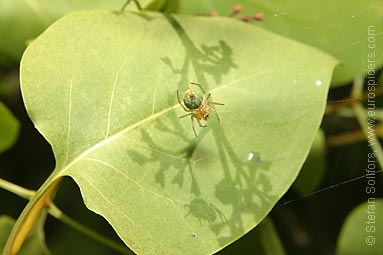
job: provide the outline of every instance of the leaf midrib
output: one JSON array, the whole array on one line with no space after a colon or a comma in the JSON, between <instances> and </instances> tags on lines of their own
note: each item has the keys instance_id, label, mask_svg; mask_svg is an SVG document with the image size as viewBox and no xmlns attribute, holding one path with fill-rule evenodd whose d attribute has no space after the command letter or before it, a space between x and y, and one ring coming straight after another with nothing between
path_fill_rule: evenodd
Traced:
<instances>
[{"instance_id":1,"label":"leaf midrib","mask_svg":"<svg viewBox=\"0 0 383 255\"><path fill-rule=\"evenodd\" d=\"M62 175L64 175L65 171L67 170L76 163L78 162L94 151L103 146L116 139L122 135L122 134L131 130L149 121L157 118L163 114L171 110L176 108L178 105L176 104L157 113L149 116L137 122L136 123L125 128L111 136L110 136L106 139L103 140L86 150L78 156L67 165L58 172Z\"/></svg>"},{"instance_id":2,"label":"leaf midrib","mask_svg":"<svg viewBox=\"0 0 383 255\"><path fill-rule=\"evenodd\" d=\"M108 137L108 138L103 140L86 150L78 156L71 161L71 162L61 169L57 170L58 171L57 175L59 176L65 175L65 173L68 169L81 160L94 151L101 147L118 138L123 134L149 121L153 120L166 113L178 107L179 107L178 103L154 114L147 117L121 130L113 135ZM263 71L243 77L239 79L234 80L218 87L209 92L213 92L224 88L234 84L240 81L246 80L261 74L263 74L272 71L270 70L263 70Z\"/></svg>"}]
</instances>

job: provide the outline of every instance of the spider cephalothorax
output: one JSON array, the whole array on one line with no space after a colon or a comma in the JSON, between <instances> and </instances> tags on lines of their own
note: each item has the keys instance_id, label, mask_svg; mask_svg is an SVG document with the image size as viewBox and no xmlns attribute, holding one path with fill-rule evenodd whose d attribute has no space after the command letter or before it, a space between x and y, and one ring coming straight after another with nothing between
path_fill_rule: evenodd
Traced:
<instances>
[{"instance_id":1,"label":"spider cephalothorax","mask_svg":"<svg viewBox=\"0 0 383 255\"><path fill-rule=\"evenodd\" d=\"M195 135L197 138L197 134L195 130L194 119L196 119L200 127L206 127L207 125L201 123L201 120L208 120L211 111L217 116L218 121L220 120L217 111L210 105L225 105L217 102L209 101L211 94L205 91L200 84L195 83L191 82L190 84L195 85L199 87L201 91L194 89L190 89L186 90L183 96L183 105L179 96L178 89L177 92L177 98L179 103L182 107L188 113L184 115L179 117L180 118L191 116L192 128Z\"/></svg>"}]
</instances>

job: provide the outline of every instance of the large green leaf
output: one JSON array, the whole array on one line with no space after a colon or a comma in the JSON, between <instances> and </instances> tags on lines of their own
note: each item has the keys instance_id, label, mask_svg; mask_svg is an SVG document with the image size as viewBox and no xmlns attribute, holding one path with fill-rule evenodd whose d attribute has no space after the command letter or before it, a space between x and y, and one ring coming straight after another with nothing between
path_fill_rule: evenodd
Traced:
<instances>
[{"instance_id":1,"label":"large green leaf","mask_svg":"<svg viewBox=\"0 0 383 255\"><path fill-rule=\"evenodd\" d=\"M4 151L10 147L15 143L19 133L19 126L20 126L19 122L14 116L10 110L0 101L0 153Z\"/></svg>"},{"instance_id":2,"label":"large green leaf","mask_svg":"<svg viewBox=\"0 0 383 255\"><path fill-rule=\"evenodd\" d=\"M46 255L50 254L50 253L45 243L45 235L43 231L42 221L39 220L26 240L24 245L21 250L18 254L21 255ZM15 223L15 220L5 215L0 215L0 253L2 254L4 246L11 231Z\"/></svg>"},{"instance_id":3,"label":"large green leaf","mask_svg":"<svg viewBox=\"0 0 383 255\"><path fill-rule=\"evenodd\" d=\"M336 60L322 52L247 24L227 19L180 16L167 16L147 12L118 14L110 12L84 12L67 16L53 25L28 47L21 63L21 80L23 97L29 115L38 129L51 144L56 158L55 178L65 175L70 176L79 184L86 206L107 219L127 245L139 254L210 254L239 238L259 223L294 181L302 165L319 126L324 109L328 87ZM219 124L213 115L205 128L197 128L198 140L193 135L190 119L177 119L185 113L177 103L176 90L184 91L189 81L203 83L206 90L211 91L213 99L226 104L216 107L221 119Z\"/></svg>"},{"instance_id":4,"label":"large green leaf","mask_svg":"<svg viewBox=\"0 0 383 255\"><path fill-rule=\"evenodd\" d=\"M368 70L377 69L383 65L383 32L381 23L383 12L383 0L359 0L355 1L343 0L326 0L322 1L312 0L299 1L295 0L262 0L258 1L240 0L179 0L177 7L177 12L191 14L208 13L212 11L218 11L220 15L230 15L235 4L239 4L244 8L244 12L238 15L253 15L259 12L263 12L265 16L264 22L254 22L254 24L288 37L319 48L333 55L343 62L335 70L332 82L335 85L344 84L351 81Z\"/></svg>"},{"instance_id":5,"label":"large green leaf","mask_svg":"<svg viewBox=\"0 0 383 255\"><path fill-rule=\"evenodd\" d=\"M378 255L382 253L383 249L383 233L382 229L383 223L383 199L375 199L372 197L366 202L360 205L353 210L347 218L340 233L337 245L337 255L357 255L361 254ZM373 186L369 186L369 190L371 191ZM370 178L369 181L374 180Z\"/></svg>"}]
</instances>

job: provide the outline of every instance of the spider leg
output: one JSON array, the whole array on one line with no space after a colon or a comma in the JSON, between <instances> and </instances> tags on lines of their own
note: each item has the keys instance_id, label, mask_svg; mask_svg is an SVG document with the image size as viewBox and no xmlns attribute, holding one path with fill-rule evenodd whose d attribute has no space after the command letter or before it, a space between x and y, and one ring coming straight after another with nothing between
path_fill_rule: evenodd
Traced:
<instances>
[{"instance_id":1,"label":"spider leg","mask_svg":"<svg viewBox=\"0 0 383 255\"><path fill-rule=\"evenodd\" d=\"M199 107L199 109L206 105L207 99L206 101L206 96L204 93L202 101Z\"/></svg>"},{"instance_id":2,"label":"spider leg","mask_svg":"<svg viewBox=\"0 0 383 255\"><path fill-rule=\"evenodd\" d=\"M197 133L196 132L194 123L194 119L193 115L191 115L192 129L197 139Z\"/></svg>"},{"instance_id":3,"label":"spider leg","mask_svg":"<svg viewBox=\"0 0 383 255\"><path fill-rule=\"evenodd\" d=\"M210 109L213 111L217 118L218 122L220 122L220 120L219 116L217 112L214 108L211 107Z\"/></svg>"},{"instance_id":4,"label":"spider leg","mask_svg":"<svg viewBox=\"0 0 383 255\"><path fill-rule=\"evenodd\" d=\"M201 124L200 120L197 119L197 121L200 127L207 127L206 123L205 125Z\"/></svg>"},{"instance_id":5,"label":"spider leg","mask_svg":"<svg viewBox=\"0 0 383 255\"><path fill-rule=\"evenodd\" d=\"M178 118L182 118L192 115L194 113L190 113L183 115L178 117Z\"/></svg>"},{"instance_id":6,"label":"spider leg","mask_svg":"<svg viewBox=\"0 0 383 255\"><path fill-rule=\"evenodd\" d=\"M200 106L199 107L200 110L201 108L206 106L208 102L208 98L210 97L210 92L207 97L205 93L203 96L203 98Z\"/></svg>"},{"instance_id":7,"label":"spider leg","mask_svg":"<svg viewBox=\"0 0 383 255\"><path fill-rule=\"evenodd\" d=\"M213 101L211 101L208 103L215 105L225 105L225 104Z\"/></svg>"},{"instance_id":8,"label":"spider leg","mask_svg":"<svg viewBox=\"0 0 383 255\"><path fill-rule=\"evenodd\" d=\"M131 4L129 3L133 1L131 0L127 0L122 7L120 11L120 13L123 13L128 4ZM139 11L140 10L141 12L142 8L138 1L137 0L133 0L135 3Z\"/></svg>"},{"instance_id":9,"label":"spider leg","mask_svg":"<svg viewBox=\"0 0 383 255\"><path fill-rule=\"evenodd\" d=\"M211 94L210 92L206 98L206 102L208 102L208 104L217 105L223 105L225 104L213 101L208 101L211 95Z\"/></svg>"},{"instance_id":10,"label":"spider leg","mask_svg":"<svg viewBox=\"0 0 383 255\"><path fill-rule=\"evenodd\" d=\"M202 85L197 83L191 82L189 84L195 85L199 87L204 94L206 94L206 92L202 87Z\"/></svg>"},{"instance_id":11,"label":"spider leg","mask_svg":"<svg viewBox=\"0 0 383 255\"><path fill-rule=\"evenodd\" d=\"M192 110L188 109L181 103L181 98L180 100L178 89L177 91L177 98L178 102L181 106L186 112L192 112Z\"/></svg>"}]
</instances>

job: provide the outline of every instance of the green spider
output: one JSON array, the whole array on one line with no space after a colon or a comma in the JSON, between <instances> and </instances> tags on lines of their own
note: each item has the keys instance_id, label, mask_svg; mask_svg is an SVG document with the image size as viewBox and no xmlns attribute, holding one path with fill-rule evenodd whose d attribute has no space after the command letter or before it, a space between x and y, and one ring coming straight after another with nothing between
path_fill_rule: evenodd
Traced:
<instances>
[{"instance_id":1,"label":"green spider","mask_svg":"<svg viewBox=\"0 0 383 255\"><path fill-rule=\"evenodd\" d=\"M178 90L177 91L177 96L178 102L184 110L188 113L179 117L179 118L183 118L189 116L191 117L192 129L197 138L197 134L195 130L194 119L196 119L200 127L207 127L207 124L203 125L200 120L208 121L207 120L209 117L211 110L216 116L219 122L220 120L217 111L210 105L223 105L225 104L216 102L212 101L209 101L211 94L206 92L201 85L196 83L190 82L190 84L195 85L199 87L201 91L196 90L194 89L190 89L186 90L183 96L183 103L182 105Z\"/></svg>"}]
</instances>

